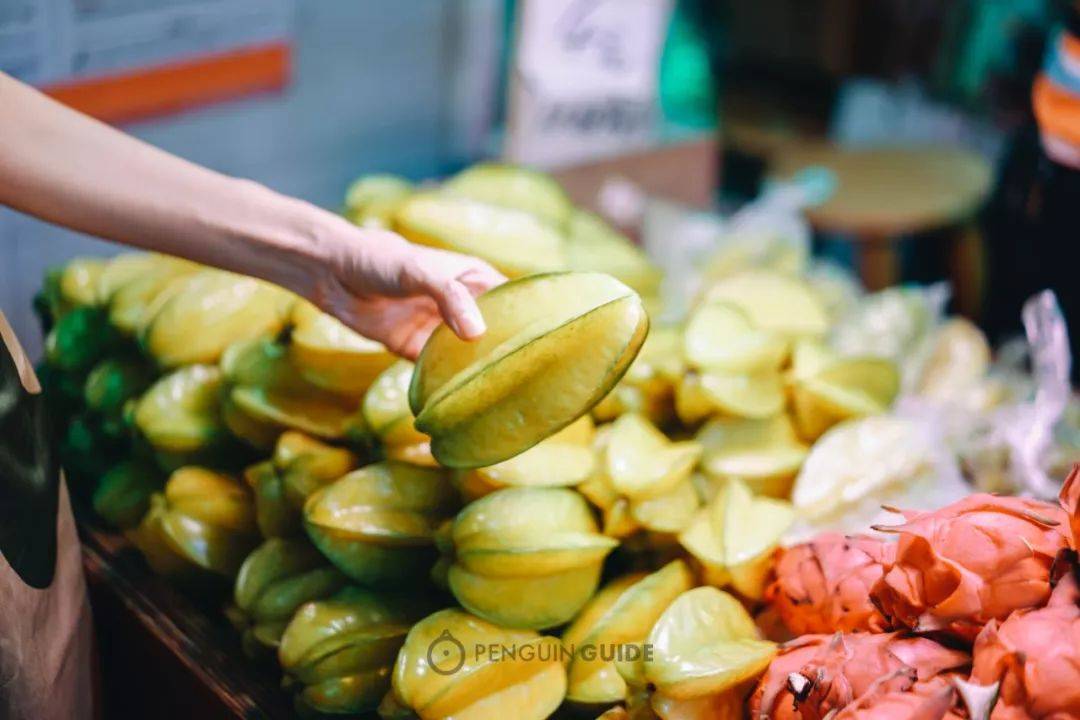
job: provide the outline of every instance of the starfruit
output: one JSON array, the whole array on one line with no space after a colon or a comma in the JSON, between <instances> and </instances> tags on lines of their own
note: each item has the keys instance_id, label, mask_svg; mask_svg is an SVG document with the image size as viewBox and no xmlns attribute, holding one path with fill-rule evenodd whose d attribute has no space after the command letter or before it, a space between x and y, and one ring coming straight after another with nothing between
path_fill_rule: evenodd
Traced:
<instances>
[{"instance_id":1,"label":"starfruit","mask_svg":"<svg viewBox=\"0 0 1080 720\"><path fill-rule=\"evenodd\" d=\"M133 458L124 460L114 466L102 476L93 494L92 503L95 512L114 528L125 529L137 526L148 509L151 496L162 490L164 478L159 468L147 461Z\"/></svg>"},{"instance_id":2,"label":"starfruit","mask_svg":"<svg viewBox=\"0 0 1080 720\"><path fill-rule=\"evenodd\" d=\"M690 477L701 455L701 445L693 441L672 442L643 417L635 414L622 415L598 437L597 446L601 461L596 473L578 489L603 512L605 534L615 537L625 537L642 528L659 533L675 533L685 527L699 507L698 496Z\"/></svg>"},{"instance_id":3,"label":"starfruit","mask_svg":"<svg viewBox=\"0 0 1080 720\"><path fill-rule=\"evenodd\" d=\"M448 180L442 188L446 193L498 206L527 212L559 229L564 226L574 209L564 190L552 177L541 172L523 167L490 163L483 163L469 167Z\"/></svg>"},{"instance_id":4,"label":"starfruit","mask_svg":"<svg viewBox=\"0 0 1080 720\"><path fill-rule=\"evenodd\" d=\"M94 306L87 306L73 309L59 318L46 337L45 342L45 357L47 362L61 371L82 375L117 345L119 339L117 334L109 325L103 310Z\"/></svg>"},{"instance_id":5,"label":"starfruit","mask_svg":"<svg viewBox=\"0 0 1080 720\"><path fill-rule=\"evenodd\" d=\"M804 530L798 537L812 536L821 528L834 528L849 532L864 532L871 524L888 517L881 512L881 505L902 504L927 508L950 502L970 492L970 487L960 480L949 482L938 470L939 440L913 419L884 415L847 421L831 429L814 444L793 485L791 499Z\"/></svg>"},{"instance_id":6,"label":"starfruit","mask_svg":"<svg viewBox=\"0 0 1080 720\"><path fill-rule=\"evenodd\" d=\"M413 185L404 178L387 174L376 174L360 177L351 184L346 192L344 214L350 221L362 227L381 228L389 228L392 223L393 216L400 205L413 191Z\"/></svg>"},{"instance_id":7,"label":"starfruit","mask_svg":"<svg viewBox=\"0 0 1080 720\"><path fill-rule=\"evenodd\" d=\"M597 461L591 445L594 433L594 426L590 416L583 416L565 428L519 455L494 465L469 471L457 471L455 481L467 500L474 500L496 490L506 487L570 487L582 483L592 475Z\"/></svg>"},{"instance_id":8,"label":"starfruit","mask_svg":"<svg viewBox=\"0 0 1080 720\"><path fill-rule=\"evenodd\" d=\"M302 510L307 497L323 486L341 477L356 468L358 460L349 450L328 445L295 431L287 431L279 437L271 459L248 467L243 476L254 493L257 522L263 537L287 537L303 533Z\"/></svg>"},{"instance_id":9,"label":"starfruit","mask_svg":"<svg viewBox=\"0 0 1080 720\"><path fill-rule=\"evenodd\" d=\"M410 406L416 414L416 428L432 436L432 454L447 467L468 468L490 466L521 453L589 411L619 381L640 349L649 325L639 297L625 285L605 275L585 273L561 273L531 277L499 286L477 300L488 326L485 336L474 342L461 341L444 325L436 329L420 355L410 388Z\"/></svg>"},{"instance_id":10,"label":"starfruit","mask_svg":"<svg viewBox=\"0 0 1080 720\"><path fill-rule=\"evenodd\" d=\"M74 258L62 267L50 269L46 274L41 291L35 298L35 307L41 315L46 328L58 321L74 309L93 307L99 304L95 289L96 282L105 264L102 260L95 258Z\"/></svg>"},{"instance_id":11,"label":"starfruit","mask_svg":"<svg viewBox=\"0 0 1080 720\"><path fill-rule=\"evenodd\" d=\"M919 395L938 402L956 402L976 393L985 380L991 361L991 350L985 334L971 321L961 318L954 318L944 323L933 335L928 356L920 369L915 385L915 392Z\"/></svg>"},{"instance_id":12,"label":"starfruit","mask_svg":"<svg viewBox=\"0 0 1080 720\"><path fill-rule=\"evenodd\" d=\"M781 536L793 522L794 516L790 503L772 498L755 496L741 480L728 480L711 503L701 510L679 536L679 541L701 564L708 583L720 586L729 584L744 596L759 600L763 595L773 553L779 544Z\"/></svg>"},{"instance_id":13,"label":"starfruit","mask_svg":"<svg viewBox=\"0 0 1080 720\"><path fill-rule=\"evenodd\" d=\"M570 215L567 230L566 253L568 269L577 271L602 272L613 276L643 295L653 295L658 291L662 278L661 271L649 259L647 255L630 240L598 216L586 211L576 210Z\"/></svg>"},{"instance_id":14,"label":"starfruit","mask_svg":"<svg viewBox=\"0 0 1080 720\"><path fill-rule=\"evenodd\" d=\"M757 329L776 333L788 338L821 337L828 331L830 322L828 314L820 299L810 286L802 280L772 271L760 270L748 270L723 279L711 286L706 293L704 301L729 303L742 310Z\"/></svg>"},{"instance_id":15,"label":"starfruit","mask_svg":"<svg viewBox=\"0 0 1080 720\"><path fill-rule=\"evenodd\" d=\"M140 333L140 343L147 353L164 369L194 363L216 363L229 345L239 341L275 335L284 328L295 299L290 293L264 281L216 270L203 270L182 278L179 287L155 307Z\"/></svg>"},{"instance_id":16,"label":"starfruit","mask_svg":"<svg viewBox=\"0 0 1080 720\"><path fill-rule=\"evenodd\" d=\"M755 494L784 498L788 497L794 479L810 451L800 440L789 417L785 413L766 419L715 418L704 425L696 436L703 449L702 468L709 479L719 482L736 479L744 481Z\"/></svg>"},{"instance_id":17,"label":"starfruit","mask_svg":"<svg viewBox=\"0 0 1080 720\"><path fill-rule=\"evenodd\" d=\"M249 656L258 657L267 649L279 647L282 635L297 609L306 603L328 597L345 586L346 578L335 568L304 538L271 538L260 545L245 559L238 572L234 587L232 614L242 629L244 649Z\"/></svg>"},{"instance_id":18,"label":"starfruit","mask_svg":"<svg viewBox=\"0 0 1080 720\"><path fill-rule=\"evenodd\" d=\"M405 586L423 583L435 559L434 536L436 528L455 511L457 495L442 471L390 461L374 464L352 472L313 493L304 505L305 528L313 543L344 573L359 583L375 587Z\"/></svg>"},{"instance_id":19,"label":"starfruit","mask_svg":"<svg viewBox=\"0 0 1080 720\"><path fill-rule=\"evenodd\" d=\"M109 418L121 418L126 404L140 395L148 388L154 378L153 370L141 358L129 355L108 357L97 363L87 376L83 396L86 407L91 410Z\"/></svg>"},{"instance_id":20,"label":"starfruit","mask_svg":"<svg viewBox=\"0 0 1080 720\"><path fill-rule=\"evenodd\" d=\"M361 397L378 375L393 363L395 358L382 344L365 338L307 302L298 302L293 311L291 332L288 346L290 358L302 377L317 387L342 395Z\"/></svg>"},{"instance_id":21,"label":"starfruit","mask_svg":"<svg viewBox=\"0 0 1080 720\"><path fill-rule=\"evenodd\" d=\"M633 718L635 705L644 704L663 720L711 720L715 718L741 718L741 699L740 686L756 677L766 669L776 652L776 645L763 639L748 612L733 596L710 586L686 591L676 598L659 618L645 640L645 652L632 662L617 663L617 669L632 690L627 702Z\"/></svg>"},{"instance_id":22,"label":"starfruit","mask_svg":"<svg viewBox=\"0 0 1080 720\"><path fill-rule=\"evenodd\" d=\"M373 711L390 688L392 667L411 625L423 612L416 600L347 586L329 597L302 604L288 623L281 636L278 657L286 676L284 684L295 692L294 702L301 715L357 716Z\"/></svg>"},{"instance_id":23,"label":"starfruit","mask_svg":"<svg viewBox=\"0 0 1080 720\"><path fill-rule=\"evenodd\" d=\"M453 562L448 571L449 587L460 603L473 614L506 627L537 629L549 628L568 622L584 605L597 588L604 559L618 542L600 534L588 505L578 493L565 488L507 488L488 495L468 505L455 519L452 528Z\"/></svg>"},{"instance_id":24,"label":"starfruit","mask_svg":"<svg viewBox=\"0 0 1080 720\"><path fill-rule=\"evenodd\" d=\"M652 574L633 574L624 576L609 583L595 595L562 635L563 646L573 655L568 666L568 700L587 705L609 704L622 700L628 688L617 671L614 659L624 645L642 643L662 613L674 599L692 587L694 580L682 560L675 560Z\"/></svg>"},{"instance_id":25,"label":"starfruit","mask_svg":"<svg viewBox=\"0 0 1080 720\"><path fill-rule=\"evenodd\" d=\"M721 373L751 373L763 370L778 370L787 358L789 345L784 336L774 331L762 330L756 327L747 314L731 303L716 301L702 304L690 316L683 336L685 356L688 362L699 369L717 371Z\"/></svg>"},{"instance_id":26,"label":"starfruit","mask_svg":"<svg viewBox=\"0 0 1080 720\"><path fill-rule=\"evenodd\" d=\"M519 277L532 274L560 270L565 267L563 235L555 228L530 213L441 192L421 192L408 197L395 212L394 229L413 242L480 257L509 277Z\"/></svg>"},{"instance_id":27,"label":"starfruit","mask_svg":"<svg viewBox=\"0 0 1080 720\"><path fill-rule=\"evenodd\" d=\"M128 536L139 549L153 569L160 574L185 577L202 570L228 577L234 576L245 559L259 542L251 494L243 483L229 476L199 467L189 466L173 472L167 482L163 493L152 496L149 510L138 526L128 531Z\"/></svg>"},{"instance_id":28,"label":"starfruit","mask_svg":"<svg viewBox=\"0 0 1080 720\"><path fill-rule=\"evenodd\" d=\"M385 708L408 708L421 720L449 720L454 717L473 720L542 720L550 716L562 702L566 691L566 675L562 663L562 651L558 640L531 631L506 629L456 609L439 611L417 623L409 632L393 670L393 692Z\"/></svg>"},{"instance_id":29,"label":"starfruit","mask_svg":"<svg viewBox=\"0 0 1080 720\"><path fill-rule=\"evenodd\" d=\"M795 419L800 433L806 440L815 440L836 423L848 419L883 413L889 408L899 391L900 378L895 364L889 360L867 356L841 358L823 345L804 341L796 346L789 378L789 383Z\"/></svg>"},{"instance_id":30,"label":"starfruit","mask_svg":"<svg viewBox=\"0 0 1080 720\"><path fill-rule=\"evenodd\" d=\"M711 416L718 415L757 419L772 417L782 411L786 400L781 376L777 371L765 369L749 373L731 373L711 370L686 374L675 387L675 406L677 415L687 425L693 425Z\"/></svg>"},{"instance_id":31,"label":"starfruit","mask_svg":"<svg viewBox=\"0 0 1080 720\"><path fill-rule=\"evenodd\" d=\"M106 304L110 324L125 337L136 337L146 323L171 296L185 287L184 279L200 270L201 266L166 255L122 255L112 261L103 272L99 282L98 291L102 301Z\"/></svg>"},{"instance_id":32,"label":"starfruit","mask_svg":"<svg viewBox=\"0 0 1080 720\"><path fill-rule=\"evenodd\" d=\"M157 381L134 403L131 415L132 422L140 436L153 448L162 467L167 470L191 463L216 463L231 446L231 436L222 419L220 401L222 378L220 370L216 366L192 365L176 370Z\"/></svg>"},{"instance_id":33,"label":"starfruit","mask_svg":"<svg viewBox=\"0 0 1080 720\"><path fill-rule=\"evenodd\" d=\"M226 382L222 406L224 419L230 430L248 444L261 449L271 448L282 432L291 429L326 440L342 440L354 433L361 424L358 400L316 387L301 376L285 347L272 340L261 338L234 344L225 351L220 362Z\"/></svg>"},{"instance_id":34,"label":"starfruit","mask_svg":"<svg viewBox=\"0 0 1080 720\"><path fill-rule=\"evenodd\" d=\"M67 419L67 425L64 430L59 449L59 460L72 484L72 488L80 495L93 488L97 482L115 463L119 462L126 448L116 437L108 432L100 418L85 412L79 412Z\"/></svg>"},{"instance_id":35,"label":"starfruit","mask_svg":"<svg viewBox=\"0 0 1080 720\"><path fill-rule=\"evenodd\" d=\"M413 363L400 359L378 376L363 398L362 415L367 427L381 442L388 459L429 467L438 467L437 463L431 453L430 437L415 429L415 419L408 402L408 391L413 372Z\"/></svg>"},{"instance_id":36,"label":"starfruit","mask_svg":"<svg viewBox=\"0 0 1080 720\"><path fill-rule=\"evenodd\" d=\"M59 279L59 295L61 302L69 308L73 308L95 306L99 304L97 285L100 277L107 264L104 260L97 258L77 258L70 261L64 266Z\"/></svg>"}]
</instances>

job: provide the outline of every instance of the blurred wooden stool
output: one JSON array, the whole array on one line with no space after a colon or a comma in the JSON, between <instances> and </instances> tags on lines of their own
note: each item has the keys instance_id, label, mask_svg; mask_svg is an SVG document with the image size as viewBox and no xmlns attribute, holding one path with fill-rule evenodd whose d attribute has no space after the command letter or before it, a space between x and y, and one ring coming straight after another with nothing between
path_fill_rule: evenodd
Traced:
<instances>
[{"instance_id":1,"label":"blurred wooden stool","mask_svg":"<svg viewBox=\"0 0 1080 720\"><path fill-rule=\"evenodd\" d=\"M992 168L980 155L960 149L940 147L895 147L871 149L845 149L830 145L791 143L772 155L769 172L777 178L786 178L811 165L830 169L837 178L837 190L828 202L806 213L815 231L849 238L855 243L861 277L868 289L877 290L900 282L900 240L935 231L947 231L954 294L962 311L977 312L983 275L981 242L971 223L991 188Z\"/></svg>"}]
</instances>

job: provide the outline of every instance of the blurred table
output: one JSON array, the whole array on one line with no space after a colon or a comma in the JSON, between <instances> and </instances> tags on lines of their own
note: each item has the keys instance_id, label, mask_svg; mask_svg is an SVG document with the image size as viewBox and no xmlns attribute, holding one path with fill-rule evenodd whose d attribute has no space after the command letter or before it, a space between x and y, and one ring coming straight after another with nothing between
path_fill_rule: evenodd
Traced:
<instances>
[{"instance_id":1,"label":"blurred table","mask_svg":"<svg viewBox=\"0 0 1080 720\"><path fill-rule=\"evenodd\" d=\"M716 137L710 134L690 139L665 143L653 148L597 160L555 170L551 173L564 187L574 203L596 211L599 193L605 182L613 178L621 178L632 182L647 195L674 201L696 208L707 208L711 206L718 186L719 146Z\"/></svg>"},{"instance_id":2,"label":"blurred table","mask_svg":"<svg viewBox=\"0 0 1080 720\"><path fill-rule=\"evenodd\" d=\"M903 238L947 229L956 292L965 295L976 294L981 278L978 239L965 230L988 195L992 182L992 168L983 157L962 149L942 147L903 147L872 149L845 149L827 144L790 144L771 156L770 173L783 179L812 164L830 169L838 179L837 191L828 202L807 212L815 231L848 237L856 244L862 281L873 291L900 281L899 241Z\"/></svg>"}]
</instances>

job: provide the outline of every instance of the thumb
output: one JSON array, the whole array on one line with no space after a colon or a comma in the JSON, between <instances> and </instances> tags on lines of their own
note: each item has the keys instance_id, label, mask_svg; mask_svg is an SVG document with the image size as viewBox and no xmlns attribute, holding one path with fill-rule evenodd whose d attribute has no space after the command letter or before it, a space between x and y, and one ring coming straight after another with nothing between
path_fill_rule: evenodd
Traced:
<instances>
[{"instance_id":1,"label":"thumb","mask_svg":"<svg viewBox=\"0 0 1080 720\"><path fill-rule=\"evenodd\" d=\"M435 300L444 321L458 337L464 340L475 340L485 333L486 325L475 299L466 285L458 279L449 279L428 288L428 294Z\"/></svg>"}]
</instances>

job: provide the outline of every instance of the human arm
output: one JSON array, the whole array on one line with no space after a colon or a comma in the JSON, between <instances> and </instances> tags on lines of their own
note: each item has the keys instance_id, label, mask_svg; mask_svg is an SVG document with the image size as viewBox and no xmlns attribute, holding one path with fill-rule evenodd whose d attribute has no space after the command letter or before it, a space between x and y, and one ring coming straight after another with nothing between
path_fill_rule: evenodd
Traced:
<instances>
[{"instance_id":1,"label":"human arm","mask_svg":"<svg viewBox=\"0 0 1080 720\"><path fill-rule=\"evenodd\" d=\"M230 177L178 158L83 115L0 73L0 203L50 222L124 244L173 255L271 281L305 297L366 336L409 358L414 357L440 318L466 340L484 333L484 323L473 297L504 280L498 272L476 258L410 244L393 232L357 228L340 217L302 201L286 197L254 182Z\"/></svg>"}]
</instances>

